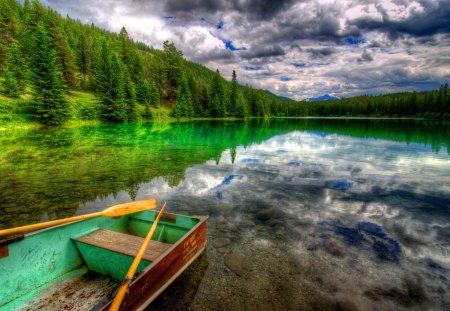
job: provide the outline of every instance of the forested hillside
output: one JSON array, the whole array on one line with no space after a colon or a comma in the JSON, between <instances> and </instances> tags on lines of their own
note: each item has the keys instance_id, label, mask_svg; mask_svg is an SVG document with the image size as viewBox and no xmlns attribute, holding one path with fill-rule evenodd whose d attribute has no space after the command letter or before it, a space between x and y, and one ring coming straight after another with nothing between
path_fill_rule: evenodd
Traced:
<instances>
[{"instance_id":1,"label":"forested hillside","mask_svg":"<svg viewBox=\"0 0 450 311\"><path fill-rule=\"evenodd\" d=\"M238 87L235 72L230 82L226 81L218 71L214 72L205 67L185 60L182 53L171 42L165 41L163 52L131 39L124 27L119 33L113 33L99 28L94 25L85 25L68 17L64 18L51 9L43 7L38 1L26 1L22 5L13 0L0 0L0 74L2 78L2 93L9 98L19 98L17 101L6 100L1 103L0 110L13 110L45 124L60 124L68 119L102 119L107 121L122 122L151 119L152 115L150 107L168 107L174 117L231 117L264 116L270 115L269 107L275 100L263 91ZM95 94L96 105L87 104L85 100L71 101L71 96L86 95L83 91ZM19 107L14 107L12 103L19 103Z\"/></svg>"},{"instance_id":2,"label":"forested hillside","mask_svg":"<svg viewBox=\"0 0 450 311\"><path fill-rule=\"evenodd\" d=\"M235 71L228 82L218 72L185 60L181 51L170 42L164 42L162 51L131 39L124 27L119 33L108 32L93 25L86 25L69 17L63 18L50 8L45 8L36 0L19 3L15 0L0 0L0 120L6 121L17 116L22 121L38 121L44 124L57 125L71 119L80 120L102 120L112 122L132 122L152 119L155 111L163 111L175 118L186 117L235 117L240 118L278 116L381 116L447 118L450 114L450 93L446 85L434 92L397 94L374 97L358 97L325 102L295 102L263 90L257 90L239 85Z\"/></svg>"}]
</instances>

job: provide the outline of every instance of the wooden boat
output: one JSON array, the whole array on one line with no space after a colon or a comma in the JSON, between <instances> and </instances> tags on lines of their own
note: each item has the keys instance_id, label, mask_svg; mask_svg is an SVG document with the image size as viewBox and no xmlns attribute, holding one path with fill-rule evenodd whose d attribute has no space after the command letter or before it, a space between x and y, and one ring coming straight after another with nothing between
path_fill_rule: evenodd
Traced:
<instances>
[{"instance_id":1,"label":"wooden boat","mask_svg":"<svg viewBox=\"0 0 450 311\"><path fill-rule=\"evenodd\" d=\"M144 211L119 217L99 217L49 228L29 234L0 242L0 310L31 310L35 309L50 310L62 309L79 310L108 310L114 296L114 292L121 283L156 216L156 211ZM137 274L130 284L129 290L121 305L121 310L142 310L147 306L171 283L202 253L206 246L206 217L198 216L191 217L163 212L149 246L138 268Z\"/></svg>"}]
</instances>

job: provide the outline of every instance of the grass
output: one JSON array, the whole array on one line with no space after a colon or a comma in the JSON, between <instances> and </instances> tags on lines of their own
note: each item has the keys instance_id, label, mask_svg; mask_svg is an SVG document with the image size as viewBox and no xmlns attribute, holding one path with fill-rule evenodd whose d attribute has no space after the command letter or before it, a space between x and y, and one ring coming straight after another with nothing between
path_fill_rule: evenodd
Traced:
<instances>
[{"instance_id":1,"label":"grass","mask_svg":"<svg viewBox=\"0 0 450 311\"><path fill-rule=\"evenodd\" d=\"M37 128L41 126L34 118L32 111L33 111L31 94L31 90L27 88L26 93L19 98L12 98L5 96L0 89L0 130L13 129L26 129ZM93 125L102 123L100 117L99 100L94 93L80 90L70 90L66 97L69 103L71 114L71 118L62 126L69 127L87 125ZM179 119L171 117L171 109L161 104L160 108L152 107L150 109L153 117L151 121L158 123L183 122L194 120L211 120L211 118L181 118ZM143 104L137 104L137 116L143 116L145 108ZM217 120L236 120L236 118L221 118ZM138 117L138 122L147 122L142 117Z\"/></svg>"},{"instance_id":2,"label":"grass","mask_svg":"<svg viewBox=\"0 0 450 311\"><path fill-rule=\"evenodd\" d=\"M0 91L0 130L13 129L24 129L37 128L41 126L39 123L33 120L32 109L33 103L29 92L19 98L10 98L3 95ZM66 97L68 101L71 111L72 118L63 126L72 126L88 124L96 124L100 122L98 116L98 100L93 93L81 91L72 91L72 89Z\"/></svg>"}]
</instances>

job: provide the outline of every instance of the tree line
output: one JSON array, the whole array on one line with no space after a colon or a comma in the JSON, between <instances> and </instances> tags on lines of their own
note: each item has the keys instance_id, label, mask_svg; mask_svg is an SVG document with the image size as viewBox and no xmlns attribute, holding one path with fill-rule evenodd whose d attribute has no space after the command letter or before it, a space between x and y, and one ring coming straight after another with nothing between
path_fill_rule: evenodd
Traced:
<instances>
[{"instance_id":1,"label":"tree line","mask_svg":"<svg viewBox=\"0 0 450 311\"><path fill-rule=\"evenodd\" d=\"M326 101L310 102L288 103L275 103L271 112L277 116L311 116L334 117L412 117L434 119L450 119L450 93L447 82L437 90L420 92L410 92L380 95L376 96L360 96Z\"/></svg>"},{"instance_id":2,"label":"tree line","mask_svg":"<svg viewBox=\"0 0 450 311\"><path fill-rule=\"evenodd\" d=\"M171 41L164 42L162 51L131 39L124 27L119 33L108 32L93 25L87 25L68 17L64 18L50 8L46 8L36 0L26 0L22 5L15 0L0 0L0 74L3 94L12 98L31 98L29 115L44 124L58 125L73 117L72 108L67 99L71 91L80 90L94 93L98 101L94 108L90 107L83 113L90 119L101 119L112 122L129 122L152 119L152 107L169 107L174 118L208 117L217 118L228 117L245 118L249 117L290 116L417 116L433 118L448 118L450 97L447 84L437 91L418 93L411 93L358 97L326 102L287 102L265 91L239 85L234 70L230 82L223 78L218 70L212 71L204 66L187 61Z\"/></svg>"}]
</instances>

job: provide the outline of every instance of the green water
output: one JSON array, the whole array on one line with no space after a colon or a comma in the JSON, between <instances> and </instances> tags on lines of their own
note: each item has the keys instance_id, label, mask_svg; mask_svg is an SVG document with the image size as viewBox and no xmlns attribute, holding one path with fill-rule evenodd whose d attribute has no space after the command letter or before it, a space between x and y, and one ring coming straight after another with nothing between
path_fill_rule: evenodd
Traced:
<instances>
[{"instance_id":1,"label":"green water","mask_svg":"<svg viewBox=\"0 0 450 311\"><path fill-rule=\"evenodd\" d=\"M208 214L208 265L194 291L182 287L174 294L167 293L161 298L166 309L179 309L177 298L193 310L229 309L298 310L320 309L331 310L355 307L362 309L445 309L450 302L450 257L450 123L429 121L316 119L275 119L270 121L256 120L249 122L195 122L175 124L118 124L59 129L0 131L0 229L97 211L117 203L150 197L167 200L169 210L186 214ZM189 291L189 298L181 297Z\"/></svg>"}]
</instances>

